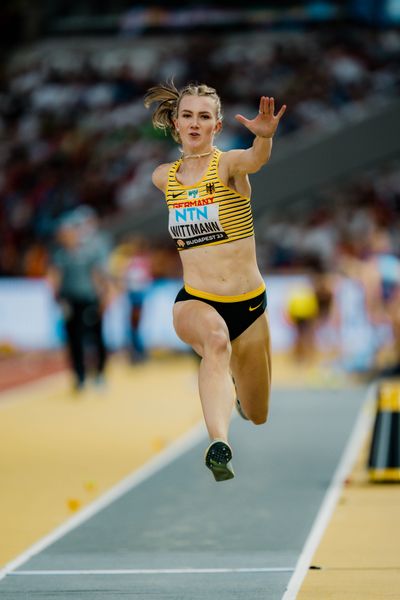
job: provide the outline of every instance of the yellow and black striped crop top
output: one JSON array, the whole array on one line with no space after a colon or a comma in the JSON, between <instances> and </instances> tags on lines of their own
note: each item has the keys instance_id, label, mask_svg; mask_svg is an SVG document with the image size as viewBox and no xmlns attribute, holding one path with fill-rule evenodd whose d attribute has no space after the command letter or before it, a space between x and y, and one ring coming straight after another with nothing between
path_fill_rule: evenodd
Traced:
<instances>
[{"instance_id":1,"label":"yellow and black striped crop top","mask_svg":"<svg viewBox=\"0 0 400 600\"><path fill-rule=\"evenodd\" d=\"M182 160L175 161L169 171L166 192L166 200L169 211L169 231L176 244L178 251L201 246L207 246L221 244L252 236L254 232L250 199L223 184L218 175L218 167L221 151L215 149L207 170L202 179L193 185L187 186L180 184L176 178L176 172Z\"/></svg>"}]
</instances>

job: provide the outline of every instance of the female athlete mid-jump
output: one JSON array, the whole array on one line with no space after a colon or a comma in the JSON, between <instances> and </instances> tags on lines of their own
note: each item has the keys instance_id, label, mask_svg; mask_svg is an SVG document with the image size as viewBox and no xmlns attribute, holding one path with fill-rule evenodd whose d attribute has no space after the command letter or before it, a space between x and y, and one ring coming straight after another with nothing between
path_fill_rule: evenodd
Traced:
<instances>
[{"instance_id":1,"label":"female athlete mid-jump","mask_svg":"<svg viewBox=\"0 0 400 600\"><path fill-rule=\"evenodd\" d=\"M255 135L252 147L221 152L214 144L214 137L222 128L221 102L215 90L205 85L190 84L178 91L172 83L151 88L145 96L145 106L157 105L153 117L153 126L170 132L174 140L181 145L182 156L176 162L159 165L153 173L153 182L165 195L169 211L169 230L182 260L184 285L178 294L173 309L174 326L178 336L201 356L199 371L199 391L205 420L211 442L205 453L205 462L218 482L234 477L231 460L232 450L228 442L228 432L232 408L235 402L240 415L256 424L266 423L271 379L270 333L265 309L267 304L265 285L257 264L250 198L251 189L248 175L259 171L270 158L273 136L286 109L284 104L275 116L274 98L261 96L258 113L253 120L237 114L236 119ZM236 398L232 377L236 388Z\"/></svg>"}]
</instances>

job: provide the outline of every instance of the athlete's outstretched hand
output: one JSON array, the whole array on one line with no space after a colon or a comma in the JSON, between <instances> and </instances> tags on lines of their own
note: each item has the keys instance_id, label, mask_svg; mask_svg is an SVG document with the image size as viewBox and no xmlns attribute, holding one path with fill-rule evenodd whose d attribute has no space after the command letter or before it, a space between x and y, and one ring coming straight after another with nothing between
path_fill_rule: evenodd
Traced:
<instances>
[{"instance_id":1,"label":"athlete's outstretched hand","mask_svg":"<svg viewBox=\"0 0 400 600\"><path fill-rule=\"evenodd\" d=\"M268 97L262 96L260 100L259 113L254 119L250 120L239 114L235 116L236 120L243 124L246 127L256 136L268 138L272 138L278 126L280 120L286 109L286 105L282 105L278 113L274 115L275 108L274 99L273 97Z\"/></svg>"}]
</instances>

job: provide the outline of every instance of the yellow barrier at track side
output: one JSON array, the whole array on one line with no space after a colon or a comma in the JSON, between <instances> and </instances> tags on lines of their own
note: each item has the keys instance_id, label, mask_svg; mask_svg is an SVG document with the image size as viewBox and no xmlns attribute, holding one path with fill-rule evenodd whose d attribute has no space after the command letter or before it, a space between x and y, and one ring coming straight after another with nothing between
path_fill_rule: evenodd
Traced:
<instances>
[{"instance_id":1,"label":"yellow barrier at track side","mask_svg":"<svg viewBox=\"0 0 400 600\"><path fill-rule=\"evenodd\" d=\"M400 412L400 384L393 384L387 383L382 385L380 392L378 403L378 409L381 411Z\"/></svg>"},{"instance_id":2,"label":"yellow barrier at track side","mask_svg":"<svg viewBox=\"0 0 400 600\"><path fill-rule=\"evenodd\" d=\"M396 483L400 481L400 382L395 380L386 380L378 383L377 390L376 414L368 463L370 480L377 483L388 482Z\"/></svg>"},{"instance_id":3,"label":"yellow barrier at track side","mask_svg":"<svg viewBox=\"0 0 400 600\"><path fill-rule=\"evenodd\" d=\"M400 482L400 469L396 468L389 468L385 469L369 469L369 475L371 480L377 482L391 481L394 482Z\"/></svg>"}]
</instances>

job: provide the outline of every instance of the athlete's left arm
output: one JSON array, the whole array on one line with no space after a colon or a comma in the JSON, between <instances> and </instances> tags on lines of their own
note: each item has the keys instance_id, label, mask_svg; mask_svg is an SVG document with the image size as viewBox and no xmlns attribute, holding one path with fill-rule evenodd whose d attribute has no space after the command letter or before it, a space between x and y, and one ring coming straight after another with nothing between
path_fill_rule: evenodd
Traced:
<instances>
[{"instance_id":1,"label":"athlete's left arm","mask_svg":"<svg viewBox=\"0 0 400 600\"><path fill-rule=\"evenodd\" d=\"M255 136L252 147L245 150L234 150L227 152L230 176L240 173L241 174L254 173L260 170L262 166L266 164L270 158L272 147L272 140L280 121L286 109L286 105L282 106L275 116L275 107L274 98L264 97L260 99L259 111L258 115L253 119L249 120L242 115L236 115L236 119L251 131Z\"/></svg>"}]
</instances>

